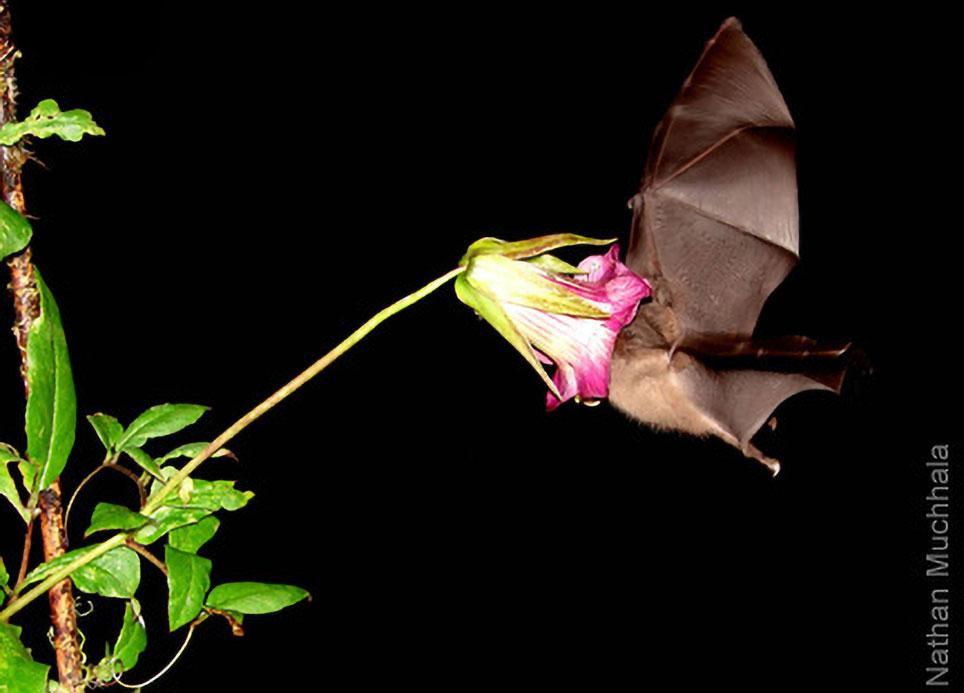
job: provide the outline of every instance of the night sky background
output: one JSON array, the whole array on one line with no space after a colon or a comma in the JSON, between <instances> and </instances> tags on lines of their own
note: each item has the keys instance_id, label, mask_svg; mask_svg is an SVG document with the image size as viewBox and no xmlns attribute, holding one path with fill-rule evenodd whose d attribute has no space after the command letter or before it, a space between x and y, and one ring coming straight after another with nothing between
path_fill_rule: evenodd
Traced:
<instances>
[{"instance_id":1,"label":"night sky background","mask_svg":"<svg viewBox=\"0 0 964 693\"><path fill-rule=\"evenodd\" d=\"M951 105L951 59L958 41L941 19L916 15L740 12L735 6L670 13L533 10L480 5L429 11L235 5L201 14L170 3L19 3L12 6L23 116L42 97L91 110L108 135L77 144L39 140L23 183L35 230L34 257L59 303L69 343L81 414L105 411L127 423L146 407L163 402L197 402L213 410L169 445L211 438L378 310L452 268L468 244L485 234L514 239L565 231L626 239L631 216L625 203L637 190L651 133L720 21L736 13L768 62L797 123L802 261L765 307L759 332L854 340L868 354L875 371L836 396L806 392L780 406L778 428L760 442L784 463L778 478L723 443L649 431L606 405L544 413L544 387L526 363L447 288L396 318L230 445L241 459L206 462L197 476L234 478L257 495L245 510L223 515L220 532L200 553L214 559L213 581L258 580L303 585L314 597L280 614L248 617L244 639L214 620L200 627L184 657L152 690L201 691L206 685L347 690L406 685L425 690L567 687L585 690L713 690L762 684L769 690L913 690L925 679L925 461L934 443L960 443L958 354L951 332L959 312L956 198L943 162L956 159L960 112ZM166 587L156 570L144 564L141 598L147 607L150 648L125 681L152 676L180 646L182 634L166 635ZM22 406L14 341L0 341L0 439L22 447ZM104 475L82 493L72 520L75 547L95 502L133 503L136 497L119 476ZM94 614L81 620L92 660L119 628L121 602L97 599ZM82 419L64 485L69 493L103 456L95 435ZM53 661L44 636L45 602L17 616L38 659ZM3 508L2 556L15 567L21 540L15 513ZM8 300L0 308L0 324L13 324Z\"/></svg>"}]
</instances>

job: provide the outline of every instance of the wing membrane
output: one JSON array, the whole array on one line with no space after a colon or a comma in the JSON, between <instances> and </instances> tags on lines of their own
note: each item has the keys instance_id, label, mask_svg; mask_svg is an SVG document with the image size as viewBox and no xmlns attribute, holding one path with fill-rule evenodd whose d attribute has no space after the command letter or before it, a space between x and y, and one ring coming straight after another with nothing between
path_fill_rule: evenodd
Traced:
<instances>
[{"instance_id":1,"label":"wing membrane","mask_svg":"<svg viewBox=\"0 0 964 693\"><path fill-rule=\"evenodd\" d=\"M730 19L711 40L654 135L640 195L634 198L634 219L626 263L640 274L660 283L685 332L751 336L764 301L795 265L798 253L798 213L792 117L763 58L735 19Z\"/></svg>"}]
</instances>

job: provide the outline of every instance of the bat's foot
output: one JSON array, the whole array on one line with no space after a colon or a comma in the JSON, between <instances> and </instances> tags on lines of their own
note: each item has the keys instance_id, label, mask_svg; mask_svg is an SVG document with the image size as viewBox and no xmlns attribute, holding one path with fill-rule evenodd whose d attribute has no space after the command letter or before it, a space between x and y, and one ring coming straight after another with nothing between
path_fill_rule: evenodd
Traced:
<instances>
[{"instance_id":1,"label":"bat's foot","mask_svg":"<svg viewBox=\"0 0 964 693\"><path fill-rule=\"evenodd\" d=\"M781 469L780 461L765 455L751 443L747 443L742 449L745 456L756 460L766 466L771 472L774 477L778 475Z\"/></svg>"}]
</instances>

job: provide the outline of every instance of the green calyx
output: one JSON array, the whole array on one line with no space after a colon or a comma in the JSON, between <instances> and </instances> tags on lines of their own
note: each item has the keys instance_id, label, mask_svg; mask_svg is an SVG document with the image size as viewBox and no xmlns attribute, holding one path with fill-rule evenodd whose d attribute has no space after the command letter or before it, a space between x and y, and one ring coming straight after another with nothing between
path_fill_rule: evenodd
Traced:
<instances>
[{"instance_id":1,"label":"green calyx","mask_svg":"<svg viewBox=\"0 0 964 693\"><path fill-rule=\"evenodd\" d=\"M460 260L460 265L466 265L474 258L484 255L499 255L508 259L517 260L535 257L559 248L585 244L592 245L609 245L617 239L599 239L573 234L553 234L520 241L509 242L491 237L485 237L471 244L466 252Z\"/></svg>"}]
</instances>

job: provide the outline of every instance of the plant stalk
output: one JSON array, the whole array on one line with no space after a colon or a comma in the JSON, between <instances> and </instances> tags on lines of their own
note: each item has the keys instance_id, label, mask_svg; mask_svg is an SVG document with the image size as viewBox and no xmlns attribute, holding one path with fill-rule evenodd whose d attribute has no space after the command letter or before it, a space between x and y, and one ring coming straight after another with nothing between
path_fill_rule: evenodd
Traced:
<instances>
[{"instance_id":1,"label":"plant stalk","mask_svg":"<svg viewBox=\"0 0 964 693\"><path fill-rule=\"evenodd\" d=\"M239 419L194 457L148 500L140 512L145 515L149 515L160 507L163 503L198 466L223 447L250 424L297 390L361 340L383 321L420 300L466 269L460 266L401 299L376 314L330 351ZM28 604L75 571L111 550L126 543L133 532L118 533L52 574L22 595L16 595L0 614L0 621L6 622Z\"/></svg>"},{"instance_id":2,"label":"plant stalk","mask_svg":"<svg viewBox=\"0 0 964 693\"><path fill-rule=\"evenodd\" d=\"M50 613L54 636L53 640L61 689L69 693L83 690L83 658L79 640L71 580L64 580L49 586ZM40 315L39 297L29 247L8 260L15 315L14 331L20 354L20 367L25 393L29 397L27 341L31 326ZM14 66L18 53L11 40L12 26L8 3L0 0L0 125L16 120L16 84ZM39 495L40 522L45 562L65 554L67 547L59 479ZM4 201L21 215L26 214L22 188L21 169L27 155L22 146L0 147L0 180ZM26 531L32 532L34 523L30 522ZM29 547L29 537L23 542Z\"/></svg>"}]
</instances>

